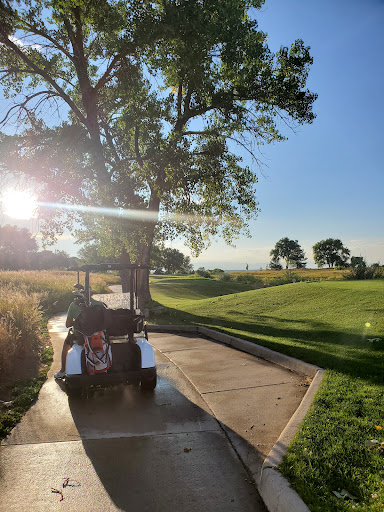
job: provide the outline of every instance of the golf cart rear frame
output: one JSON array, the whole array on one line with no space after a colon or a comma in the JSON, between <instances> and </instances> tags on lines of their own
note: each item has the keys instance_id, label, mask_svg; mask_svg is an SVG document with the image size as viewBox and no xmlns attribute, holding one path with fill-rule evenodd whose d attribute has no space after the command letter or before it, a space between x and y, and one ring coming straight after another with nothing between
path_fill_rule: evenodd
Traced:
<instances>
[{"instance_id":1,"label":"golf cart rear frame","mask_svg":"<svg viewBox=\"0 0 384 512\"><path fill-rule=\"evenodd\" d=\"M107 323L102 330L105 332L111 344L112 356L112 367L104 373L91 375L86 372L84 349L81 343L74 343L67 356L65 381L67 393L71 395L80 394L85 388L100 387L107 387L119 384L141 384L141 389L152 390L156 387L157 377L155 358L153 348L148 342L148 336L142 312L137 308L138 302L137 292L138 274L141 270L147 270L149 266L130 264L105 263L107 264L87 265L71 267L67 271L76 271L78 275L78 282L76 288L80 288L80 272L85 272L84 287L85 309L92 307L91 300L90 273L123 270L130 270L129 287L129 308L107 309Z\"/></svg>"}]
</instances>

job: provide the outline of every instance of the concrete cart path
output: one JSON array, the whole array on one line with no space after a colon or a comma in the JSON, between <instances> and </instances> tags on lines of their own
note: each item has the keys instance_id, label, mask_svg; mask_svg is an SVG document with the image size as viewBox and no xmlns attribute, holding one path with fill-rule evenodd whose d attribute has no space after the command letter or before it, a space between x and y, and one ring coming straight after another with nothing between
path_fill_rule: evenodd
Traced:
<instances>
[{"instance_id":1,"label":"concrete cart path","mask_svg":"<svg viewBox=\"0 0 384 512\"><path fill-rule=\"evenodd\" d=\"M54 362L36 403L0 446L0 512L39 512L43 511L88 512L93 510L143 512L197 511L244 512L266 512L256 489L222 427L205 398L209 394L228 398L231 404L242 403L250 412L244 415L247 426L250 420L256 425L253 418L262 414L258 405L249 394L252 377L244 365L244 355L231 350L230 359L240 357L239 364L221 369L223 376L228 370L226 382L233 381L237 368L238 378L247 374L243 390L219 383L219 379L213 377L211 357L218 357L211 351L213 347L220 352L224 347L202 339L152 334L153 343L163 349L165 343L177 351L180 364L183 357L193 363L200 345L201 374L211 376L201 395L184 374L169 358L169 349L166 354L156 351L159 379L155 393L143 393L135 386L118 387L96 393L87 399L70 400L52 376L60 366L60 352L66 332L63 315L52 318L49 327L55 354ZM286 423L293 411L286 411L284 395L275 403L270 402L274 419L265 423L269 425ZM301 389L296 382L291 381L290 395L300 394ZM227 417L226 431L230 433L232 417L235 413L234 407ZM276 432L267 442L272 444L280 432ZM273 387L273 378L270 374L268 387ZM276 420L285 410L285 420ZM249 451L255 453L253 446L249 445ZM237 392L237 400L230 396Z\"/></svg>"},{"instance_id":2,"label":"concrete cart path","mask_svg":"<svg viewBox=\"0 0 384 512\"><path fill-rule=\"evenodd\" d=\"M301 402L307 390L307 381L304 377L269 362L219 343L189 334L180 335L150 332L150 343L159 350L187 376L206 403L213 416L217 418L226 435L246 466L253 475L260 475L262 464Z\"/></svg>"}]
</instances>

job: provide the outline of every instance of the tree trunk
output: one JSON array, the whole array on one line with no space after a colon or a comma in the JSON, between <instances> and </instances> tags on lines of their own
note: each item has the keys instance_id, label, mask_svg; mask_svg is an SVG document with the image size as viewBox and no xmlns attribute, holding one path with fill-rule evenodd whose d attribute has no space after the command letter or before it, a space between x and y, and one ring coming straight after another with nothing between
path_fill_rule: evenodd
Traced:
<instances>
[{"instance_id":1,"label":"tree trunk","mask_svg":"<svg viewBox=\"0 0 384 512\"><path fill-rule=\"evenodd\" d=\"M122 291L123 293L127 293L129 292L130 274L131 271L127 269L124 269L119 271L122 287ZM126 264L130 264L131 262L129 253L124 249L121 254L119 258L119 263Z\"/></svg>"},{"instance_id":2,"label":"tree trunk","mask_svg":"<svg viewBox=\"0 0 384 512\"><path fill-rule=\"evenodd\" d=\"M139 308L144 308L145 306L151 299L149 284L150 267L150 258L157 221L153 221L147 224L144 228L146 232L145 241L140 244L139 253L139 264L148 266L148 269L144 269L139 272L138 287L138 296ZM160 201L155 189L151 189L151 196L149 204L149 210L157 213L158 216ZM161 176L159 172L159 180Z\"/></svg>"},{"instance_id":3,"label":"tree trunk","mask_svg":"<svg viewBox=\"0 0 384 512\"><path fill-rule=\"evenodd\" d=\"M138 304L140 309L143 309L148 302L151 301L151 297L149 285L149 281L150 269L143 269L138 272L138 281L137 285L138 291ZM140 264L147 265L149 266L150 260L150 256L152 244L152 239L150 245L144 244L142 245L140 253Z\"/></svg>"}]
</instances>

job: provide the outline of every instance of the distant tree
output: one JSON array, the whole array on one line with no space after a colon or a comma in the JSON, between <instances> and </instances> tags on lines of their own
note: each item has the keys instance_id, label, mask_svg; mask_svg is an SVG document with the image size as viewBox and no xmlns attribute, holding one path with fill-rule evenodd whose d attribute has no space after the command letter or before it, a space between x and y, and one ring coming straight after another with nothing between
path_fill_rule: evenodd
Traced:
<instances>
[{"instance_id":1,"label":"distant tree","mask_svg":"<svg viewBox=\"0 0 384 512\"><path fill-rule=\"evenodd\" d=\"M366 267L366 263L363 257L361 256L352 256L351 259L350 266L353 268L357 267L360 265L365 265Z\"/></svg>"},{"instance_id":2,"label":"distant tree","mask_svg":"<svg viewBox=\"0 0 384 512\"><path fill-rule=\"evenodd\" d=\"M162 251L161 247L157 245L153 245L151 253L150 266L151 270L152 270L157 274L162 274L164 273L163 266L163 262Z\"/></svg>"},{"instance_id":3,"label":"distant tree","mask_svg":"<svg viewBox=\"0 0 384 512\"><path fill-rule=\"evenodd\" d=\"M174 274L180 270L183 266L184 260L184 256L179 250L171 248L166 248L162 251L163 261L163 266L166 274Z\"/></svg>"},{"instance_id":4,"label":"distant tree","mask_svg":"<svg viewBox=\"0 0 384 512\"><path fill-rule=\"evenodd\" d=\"M171 248L164 248L157 246L152 247L151 268L153 270L158 274L164 273L169 274L177 274L175 273L187 274L192 273L193 269L189 256L185 256L182 252L177 249Z\"/></svg>"},{"instance_id":5,"label":"distant tree","mask_svg":"<svg viewBox=\"0 0 384 512\"><path fill-rule=\"evenodd\" d=\"M176 249L169 248L165 248L162 252L164 270L166 274L185 273L192 273L193 267L190 261L190 257L185 255Z\"/></svg>"},{"instance_id":6,"label":"distant tree","mask_svg":"<svg viewBox=\"0 0 384 512\"><path fill-rule=\"evenodd\" d=\"M300 248L295 251L294 252L291 258L291 265L298 269L307 267L306 266L306 260L304 251Z\"/></svg>"},{"instance_id":7,"label":"distant tree","mask_svg":"<svg viewBox=\"0 0 384 512\"><path fill-rule=\"evenodd\" d=\"M182 269L181 273L186 274L192 274L194 271L193 265L189 256L184 256L183 268Z\"/></svg>"},{"instance_id":8,"label":"distant tree","mask_svg":"<svg viewBox=\"0 0 384 512\"><path fill-rule=\"evenodd\" d=\"M19 228L15 226L7 225L0 227L0 267L7 270L13 270L26 269L30 268L30 258L31 254L37 251L38 246L35 239L27 228Z\"/></svg>"},{"instance_id":9,"label":"distant tree","mask_svg":"<svg viewBox=\"0 0 384 512\"><path fill-rule=\"evenodd\" d=\"M71 258L65 251L61 251L57 250L55 251L43 250L43 251L32 253L30 256L30 268L37 270L44 270L63 269L68 268L71 264Z\"/></svg>"},{"instance_id":10,"label":"distant tree","mask_svg":"<svg viewBox=\"0 0 384 512\"><path fill-rule=\"evenodd\" d=\"M207 278L212 278L212 275L209 270L206 270L205 267L200 267L196 270L195 275L196 275L200 277Z\"/></svg>"},{"instance_id":11,"label":"distant tree","mask_svg":"<svg viewBox=\"0 0 384 512\"><path fill-rule=\"evenodd\" d=\"M328 238L317 243L313 246L313 250L314 260L318 267L326 265L330 268L334 268L336 264L336 266L340 266L345 267L347 263L350 253L349 249L344 246L340 239Z\"/></svg>"},{"instance_id":12,"label":"distant tree","mask_svg":"<svg viewBox=\"0 0 384 512\"><path fill-rule=\"evenodd\" d=\"M89 243L84 245L78 252L79 258L81 264L96 264L105 263L116 262L116 259L112 255L106 255L104 251L101 248L100 244L96 243Z\"/></svg>"},{"instance_id":13,"label":"distant tree","mask_svg":"<svg viewBox=\"0 0 384 512\"><path fill-rule=\"evenodd\" d=\"M282 270L283 267L279 261L279 259L272 258L272 259L269 265L268 266L270 270Z\"/></svg>"},{"instance_id":14,"label":"distant tree","mask_svg":"<svg viewBox=\"0 0 384 512\"><path fill-rule=\"evenodd\" d=\"M216 268L212 270L211 269L210 273L215 275L219 274L221 274L219 275L224 274L224 270L219 268Z\"/></svg>"},{"instance_id":15,"label":"distant tree","mask_svg":"<svg viewBox=\"0 0 384 512\"><path fill-rule=\"evenodd\" d=\"M270 252L270 256L272 256L270 267L273 269L277 269L281 268L280 262L280 258L284 260L286 264L286 269L288 269L289 265L293 265L297 268L302 268L306 266L305 260L306 260L304 251L302 249L297 240L291 240L287 237L281 239L277 242L275 246Z\"/></svg>"}]
</instances>

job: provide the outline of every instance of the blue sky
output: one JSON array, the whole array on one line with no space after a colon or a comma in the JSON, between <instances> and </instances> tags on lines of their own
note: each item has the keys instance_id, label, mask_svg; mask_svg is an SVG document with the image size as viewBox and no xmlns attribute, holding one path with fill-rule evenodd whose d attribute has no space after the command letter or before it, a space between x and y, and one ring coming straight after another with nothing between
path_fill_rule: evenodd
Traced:
<instances>
[{"instance_id":1,"label":"blue sky","mask_svg":"<svg viewBox=\"0 0 384 512\"><path fill-rule=\"evenodd\" d=\"M330 237L341 239L354 255L363 255L369 262L384 261L384 203L383 199L384 167L382 154L384 129L384 73L383 62L384 40L384 0L346 0L313 2L306 0L267 0L261 11L254 11L260 29L268 33L268 46L276 52L281 45L288 46L299 37L310 47L314 62L310 72L308 87L319 95L314 107L317 117L313 124L298 127L295 133L284 130L290 140L262 148L262 160L267 166L259 176L257 195L261 211L258 220L251 224L252 239L240 239L235 250L214 242L209 250L193 261L195 266L243 269L248 262L250 270L265 266L269 260L269 251L279 239L286 236L299 241L306 252L309 267L314 267L311 247L319 240ZM184 250L182 241L174 247Z\"/></svg>"},{"instance_id":2,"label":"blue sky","mask_svg":"<svg viewBox=\"0 0 384 512\"><path fill-rule=\"evenodd\" d=\"M272 51L277 51L281 45L289 46L299 37L310 47L314 62L310 72L308 87L319 95L314 107L317 117L312 125L300 126L293 132L283 128L283 133L289 137L288 141L262 148L261 159L265 165L262 170L253 167L259 178L257 197L261 211L257 220L251 224L252 239L241 238L233 249L216 240L198 259L191 259L196 267L235 269L244 269L247 262L250 270L264 268L269 261L269 251L280 238L287 236L298 241L306 252L309 267L314 267L311 248L319 240L330 237L341 239L354 255L363 255L369 262L384 261L384 203L383 199L384 171L382 152L384 128L384 77L383 62L384 40L384 0L325 0L315 2L306 0L267 0L263 8L255 13L260 29L268 34L268 43ZM75 254L77 249L70 238L59 240L56 247ZM171 244L185 253L190 254L181 239ZM9 219L3 218L2 225Z\"/></svg>"}]
</instances>

